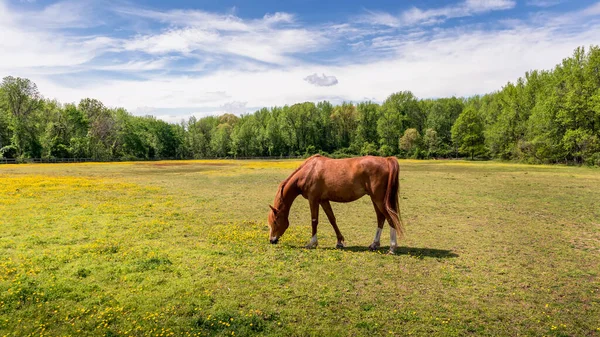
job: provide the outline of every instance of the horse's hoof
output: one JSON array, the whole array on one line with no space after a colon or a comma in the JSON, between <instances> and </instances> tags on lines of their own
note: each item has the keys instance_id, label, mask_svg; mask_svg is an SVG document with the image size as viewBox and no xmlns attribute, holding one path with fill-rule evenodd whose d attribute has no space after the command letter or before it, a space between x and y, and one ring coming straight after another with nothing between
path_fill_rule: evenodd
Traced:
<instances>
[{"instance_id":1,"label":"horse's hoof","mask_svg":"<svg viewBox=\"0 0 600 337\"><path fill-rule=\"evenodd\" d=\"M396 255L396 254L395 250L392 250L390 249L387 254L390 255Z\"/></svg>"},{"instance_id":2,"label":"horse's hoof","mask_svg":"<svg viewBox=\"0 0 600 337\"><path fill-rule=\"evenodd\" d=\"M315 249L317 246L317 244L308 244L304 247L307 249Z\"/></svg>"},{"instance_id":3,"label":"horse's hoof","mask_svg":"<svg viewBox=\"0 0 600 337\"><path fill-rule=\"evenodd\" d=\"M339 249L343 249L345 247L343 243L338 242L336 245L336 248Z\"/></svg>"},{"instance_id":4,"label":"horse's hoof","mask_svg":"<svg viewBox=\"0 0 600 337\"><path fill-rule=\"evenodd\" d=\"M369 245L369 249L372 251L377 251L375 250L379 249L380 245L375 243L371 243L373 244Z\"/></svg>"}]
</instances>

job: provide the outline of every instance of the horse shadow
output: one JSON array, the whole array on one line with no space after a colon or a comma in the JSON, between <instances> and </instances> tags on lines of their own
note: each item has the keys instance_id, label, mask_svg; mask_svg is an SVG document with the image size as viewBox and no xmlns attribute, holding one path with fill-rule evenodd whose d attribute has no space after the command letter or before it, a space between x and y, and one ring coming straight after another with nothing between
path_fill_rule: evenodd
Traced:
<instances>
[{"instance_id":1,"label":"horse shadow","mask_svg":"<svg viewBox=\"0 0 600 337\"><path fill-rule=\"evenodd\" d=\"M459 255L449 250L430 248L423 248L400 246L396 248L395 255L407 255L419 258L421 259L426 258L455 258L459 256ZM369 247L365 246L347 246L343 248L344 251L359 252L363 252L370 251ZM376 251L383 252L389 252L389 246L382 246ZM340 248L330 247L325 248L320 249L335 250Z\"/></svg>"}]
</instances>

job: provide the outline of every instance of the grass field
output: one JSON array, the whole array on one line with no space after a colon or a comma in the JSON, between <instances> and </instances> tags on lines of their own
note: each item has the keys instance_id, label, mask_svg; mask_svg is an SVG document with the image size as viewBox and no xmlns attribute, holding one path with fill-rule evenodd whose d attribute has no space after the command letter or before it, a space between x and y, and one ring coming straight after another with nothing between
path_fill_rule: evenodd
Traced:
<instances>
[{"instance_id":1,"label":"grass field","mask_svg":"<svg viewBox=\"0 0 600 337\"><path fill-rule=\"evenodd\" d=\"M311 237L308 201L298 197L291 212L291 226L278 245L269 245L266 218L279 182L299 165L299 161L184 161L107 164L49 164L0 166L0 336L404 336L408 335L449 336L600 336L600 170L554 166L529 166L486 162L400 161L401 189L400 205L407 230L397 256L387 255L389 230L384 231L380 252L367 251L376 229L374 210L368 197L349 204L332 204L348 248L336 250L334 233L322 211L317 250L302 249Z\"/></svg>"}]
</instances>

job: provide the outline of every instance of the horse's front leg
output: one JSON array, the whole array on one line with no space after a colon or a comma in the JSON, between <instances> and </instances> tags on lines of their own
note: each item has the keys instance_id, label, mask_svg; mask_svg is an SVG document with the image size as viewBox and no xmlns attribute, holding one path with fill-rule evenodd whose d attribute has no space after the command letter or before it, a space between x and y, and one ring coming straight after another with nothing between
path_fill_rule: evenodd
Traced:
<instances>
[{"instance_id":1,"label":"horse's front leg","mask_svg":"<svg viewBox=\"0 0 600 337\"><path fill-rule=\"evenodd\" d=\"M311 213L312 236L312 237L310 241L306 246L307 249L315 248L318 246L317 235L318 218L319 212L319 203L313 200L309 200L309 202Z\"/></svg>"},{"instance_id":2,"label":"horse's front leg","mask_svg":"<svg viewBox=\"0 0 600 337\"><path fill-rule=\"evenodd\" d=\"M325 212L336 234L337 240L336 248L344 248L345 246L344 238L339 229L336 222L336 218L335 217L329 201L322 201L321 205Z\"/></svg>"}]
</instances>

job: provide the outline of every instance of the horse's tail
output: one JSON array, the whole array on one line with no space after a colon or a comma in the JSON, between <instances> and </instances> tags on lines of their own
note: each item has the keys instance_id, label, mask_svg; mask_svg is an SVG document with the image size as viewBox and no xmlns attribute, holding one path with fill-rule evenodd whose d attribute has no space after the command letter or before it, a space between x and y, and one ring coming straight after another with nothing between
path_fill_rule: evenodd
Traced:
<instances>
[{"instance_id":1,"label":"horse's tail","mask_svg":"<svg viewBox=\"0 0 600 337\"><path fill-rule=\"evenodd\" d=\"M388 157L387 159L389 171L388 183L385 198L385 207L391 219L400 241L404 234L404 226L401 217L399 207L399 201L398 197L399 193L399 165L397 159L394 157Z\"/></svg>"}]
</instances>

